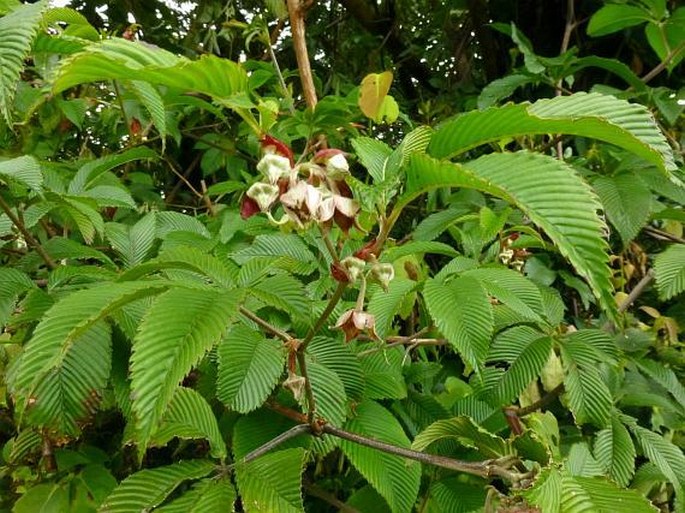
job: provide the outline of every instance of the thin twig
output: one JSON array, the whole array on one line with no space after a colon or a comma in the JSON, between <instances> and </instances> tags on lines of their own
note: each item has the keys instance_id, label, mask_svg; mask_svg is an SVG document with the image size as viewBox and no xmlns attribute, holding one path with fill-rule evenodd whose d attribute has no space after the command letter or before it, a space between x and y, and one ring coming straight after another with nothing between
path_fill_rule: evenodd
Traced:
<instances>
[{"instance_id":1,"label":"thin twig","mask_svg":"<svg viewBox=\"0 0 685 513\"><path fill-rule=\"evenodd\" d=\"M562 382L538 400L525 407L515 409L515 412L518 417L522 417L530 414L551 404L564 390L564 386Z\"/></svg>"},{"instance_id":2,"label":"thin twig","mask_svg":"<svg viewBox=\"0 0 685 513\"><path fill-rule=\"evenodd\" d=\"M318 486L312 483L305 483L304 488L308 495L319 498L334 507L339 511L345 513L360 513L360 511L348 505L329 492Z\"/></svg>"},{"instance_id":3,"label":"thin twig","mask_svg":"<svg viewBox=\"0 0 685 513\"><path fill-rule=\"evenodd\" d=\"M183 173L183 177L187 179L196 167L200 162L203 154L200 152L198 152L193 159L186 169ZM170 206L174 201L177 194L181 187L184 182L179 180L165 198L165 203Z\"/></svg>"},{"instance_id":4,"label":"thin twig","mask_svg":"<svg viewBox=\"0 0 685 513\"><path fill-rule=\"evenodd\" d=\"M628 295L618 307L618 313L624 313L631 305L644 291L650 284L654 280L655 276L653 269L649 269L643 277L635 286Z\"/></svg>"},{"instance_id":5,"label":"thin twig","mask_svg":"<svg viewBox=\"0 0 685 513\"><path fill-rule=\"evenodd\" d=\"M295 113L295 109L293 100L285 82L281 69L273 49L273 45L271 35L267 39L267 47L272 63L274 66L281 88L282 88L284 97L289 101L289 109L292 115Z\"/></svg>"},{"instance_id":6,"label":"thin twig","mask_svg":"<svg viewBox=\"0 0 685 513\"><path fill-rule=\"evenodd\" d=\"M113 85L117 98L122 114L123 119L126 126L129 137L129 142L133 142L135 138L135 134L134 134L129 120L125 110L123 100L117 80L113 80Z\"/></svg>"},{"instance_id":7,"label":"thin twig","mask_svg":"<svg viewBox=\"0 0 685 513\"><path fill-rule=\"evenodd\" d=\"M302 0L287 0L287 4L290 20L291 28L293 39L293 46L295 51L303 92L307 106L313 110L317 102L317 98L308 53L306 42L304 16L305 18L305 9Z\"/></svg>"},{"instance_id":8,"label":"thin twig","mask_svg":"<svg viewBox=\"0 0 685 513\"><path fill-rule=\"evenodd\" d=\"M290 343L294 339L290 335L269 323L251 311L244 307L240 305L239 311L244 315L267 331L284 341Z\"/></svg>"},{"instance_id":9,"label":"thin twig","mask_svg":"<svg viewBox=\"0 0 685 513\"><path fill-rule=\"evenodd\" d=\"M683 41L669 52L660 63L651 70L641 78L642 83L647 83L657 76L662 71L666 68L672 59L681 51L685 48L685 41Z\"/></svg>"},{"instance_id":10,"label":"thin twig","mask_svg":"<svg viewBox=\"0 0 685 513\"><path fill-rule=\"evenodd\" d=\"M523 479L530 477L529 473L522 474L518 472L510 470L511 466L516 463L517 458L509 456L497 459L493 459L477 462L458 460L446 457L424 453L400 447L354 433L326 424L321 428L324 433L384 452L428 464L485 478L501 477L515 484Z\"/></svg>"},{"instance_id":11,"label":"thin twig","mask_svg":"<svg viewBox=\"0 0 685 513\"><path fill-rule=\"evenodd\" d=\"M685 239L676 235L667 232L650 226L648 226L643 229L649 235L660 240L668 240L672 242L676 242L681 244L685 244Z\"/></svg>"},{"instance_id":12,"label":"thin twig","mask_svg":"<svg viewBox=\"0 0 685 513\"><path fill-rule=\"evenodd\" d=\"M257 448L245 455L240 461L241 464L245 464L254 460L267 453L279 445L302 434L311 432L311 427L307 424L298 424Z\"/></svg>"},{"instance_id":13,"label":"thin twig","mask_svg":"<svg viewBox=\"0 0 685 513\"><path fill-rule=\"evenodd\" d=\"M201 182L202 198L204 202L208 212L211 217L216 217L216 211L207 193L207 188L206 183L204 179L202 179Z\"/></svg>"},{"instance_id":14,"label":"thin twig","mask_svg":"<svg viewBox=\"0 0 685 513\"><path fill-rule=\"evenodd\" d=\"M564 54L568 49L572 32L576 28L575 19L575 11L574 0L567 0L567 6L565 30L562 39L560 50L560 54ZM557 143L556 147L557 153L557 159L562 161L564 160L563 149L563 143L561 139ZM556 87L555 96L562 96L562 91L563 79L561 79L557 82Z\"/></svg>"},{"instance_id":15,"label":"thin twig","mask_svg":"<svg viewBox=\"0 0 685 513\"><path fill-rule=\"evenodd\" d=\"M308 372L305 353L297 351L296 356L299 366L300 374L304 379L305 395L307 402L307 419L310 425L313 429L315 426L316 406L316 402L311 384L310 378Z\"/></svg>"},{"instance_id":16,"label":"thin twig","mask_svg":"<svg viewBox=\"0 0 685 513\"><path fill-rule=\"evenodd\" d=\"M323 239L325 245L334 263L336 263L340 260L336 249L331 240L328 232L319 224L317 224Z\"/></svg>"},{"instance_id":17,"label":"thin twig","mask_svg":"<svg viewBox=\"0 0 685 513\"><path fill-rule=\"evenodd\" d=\"M0 207L10 220L21 233L26 243L36 251L46 264L48 268L53 269L57 268L58 266L38 241L28 230L24 224L14 213L11 208L0 194Z\"/></svg>"},{"instance_id":18,"label":"thin twig","mask_svg":"<svg viewBox=\"0 0 685 513\"><path fill-rule=\"evenodd\" d=\"M196 189L187 179L176 167L172 161L164 156L163 160L167 163L169 167L172 171L182 182L186 184L189 189L199 198L202 199L204 195Z\"/></svg>"},{"instance_id":19,"label":"thin twig","mask_svg":"<svg viewBox=\"0 0 685 513\"><path fill-rule=\"evenodd\" d=\"M309 344L314 337L324 325L342 297L342 295L348 284L340 282L330 299L326 307L315 323L314 327L312 327L299 347L298 352L304 353Z\"/></svg>"}]
</instances>

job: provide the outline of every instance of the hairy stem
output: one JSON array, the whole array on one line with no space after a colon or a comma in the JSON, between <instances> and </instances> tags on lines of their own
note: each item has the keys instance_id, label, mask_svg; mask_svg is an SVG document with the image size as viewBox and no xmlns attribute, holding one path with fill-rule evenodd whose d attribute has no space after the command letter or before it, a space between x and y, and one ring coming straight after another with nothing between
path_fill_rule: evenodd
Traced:
<instances>
[{"instance_id":1,"label":"hairy stem","mask_svg":"<svg viewBox=\"0 0 685 513\"><path fill-rule=\"evenodd\" d=\"M5 202L4 198L0 194L0 207L10 220L16 227L22 235L26 243L36 251L43 260L49 269L56 269L58 266L33 235L28 230L20 218L16 216L9 205Z\"/></svg>"}]
</instances>

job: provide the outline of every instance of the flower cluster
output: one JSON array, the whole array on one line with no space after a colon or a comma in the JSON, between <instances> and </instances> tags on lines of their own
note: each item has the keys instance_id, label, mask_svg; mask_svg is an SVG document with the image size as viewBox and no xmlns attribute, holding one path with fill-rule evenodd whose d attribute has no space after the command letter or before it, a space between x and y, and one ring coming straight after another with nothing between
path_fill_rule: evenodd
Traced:
<instances>
[{"instance_id":1,"label":"flower cluster","mask_svg":"<svg viewBox=\"0 0 685 513\"><path fill-rule=\"evenodd\" d=\"M360 334L364 333L374 339L379 339L375 329L375 316L363 310L366 288L366 281L370 280L379 283L386 291L390 282L394 277L394 269L392 264L373 262L369 271L365 272L367 262L354 256L349 256L342 260L339 267L345 274L348 282L353 283L360 279L361 284L355 307L344 312L337 321L334 328L342 330L345 335L345 341L348 342L354 339Z\"/></svg>"},{"instance_id":2,"label":"flower cluster","mask_svg":"<svg viewBox=\"0 0 685 513\"><path fill-rule=\"evenodd\" d=\"M292 153L283 143L269 136L265 136L261 141L265 154L256 167L264 177L248 189L241 205L241 215L246 218L259 212L266 213L272 221L278 224L292 223L298 228L302 228L313 222L320 224L325 228L330 228L335 222L346 234L355 223L359 210L359 204L353 199L351 191L345 180L349 174L349 165L342 151L334 149L322 150L316 153L311 161L295 165ZM280 204L284 214L279 221L274 218L271 211Z\"/></svg>"}]
</instances>

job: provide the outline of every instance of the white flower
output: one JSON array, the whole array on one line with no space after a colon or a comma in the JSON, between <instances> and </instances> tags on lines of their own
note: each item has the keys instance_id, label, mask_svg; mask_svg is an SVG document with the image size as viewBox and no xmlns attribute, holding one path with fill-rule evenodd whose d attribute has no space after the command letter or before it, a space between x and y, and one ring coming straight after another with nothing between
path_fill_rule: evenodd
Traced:
<instances>
[{"instance_id":1,"label":"white flower","mask_svg":"<svg viewBox=\"0 0 685 513\"><path fill-rule=\"evenodd\" d=\"M341 264L347 272L351 282L355 282L364 270L366 262L356 257L352 256L349 256L340 261Z\"/></svg>"},{"instance_id":2,"label":"white flower","mask_svg":"<svg viewBox=\"0 0 685 513\"><path fill-rule=\"evenodd\" d=\"M377 263L372 266L371 273L372 277L380 284L386 292L389 284L395 276L394 268L392 264L384 263Z\"/></svg>"},{"instance_id":3,"label":"white flower","mask_svg":"<svg viewBox=\"0 0 685 513\"><path fill-rule=\"evenodd\" d=\"M303 181L299 181L284 194L280 196L281 203L287 214L297 223L302 225L311 219L314 214L318 211L323 197L321 191L315 187Z\"/></svg>"},{"instance_id":4,"label":"white flower","mask_svg":"<svg viewBox=\"0 0 685 513\"><path fill-rule=\"evenodd\" d=\"M257 165L257 169L266 177L271 184L276 184L280 178L289 178L291 171L290 159L273 153L269 153L264 156Z\"/></svg>"},{"instance_id":5,"label":"white flower","mask_svg":"<svg viewBox=\"0 0 685 513\"><path fill-rule=\"evenodd\" d=\"M257 182L250 187L246 193L248 197L256 201L259 207L262 212L268 211L279 196L279 190L278 186L261 182Z\"/></svg>"},{"instance_id":6,"label":"white flower","mask_svg":"<svg viewBox=\"0 0 685 513\"><path fill-rule=\"evenodd\" d=\"M340 179L349 174L349 165L345 157L342 153L338 153L330 157L326 162L326 170L329 177L333 179Z\"/></svg>"}]
</instances>

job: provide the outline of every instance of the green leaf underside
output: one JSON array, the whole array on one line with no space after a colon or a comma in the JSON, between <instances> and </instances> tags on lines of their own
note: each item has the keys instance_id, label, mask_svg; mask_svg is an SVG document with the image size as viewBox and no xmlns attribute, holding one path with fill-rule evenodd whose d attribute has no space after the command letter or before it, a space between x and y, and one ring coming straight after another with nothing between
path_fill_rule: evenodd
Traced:
<instances>
[{"instance_id":1,"label":"green leaf underside","mask_svg":"<svg viewBox=\"0 0 685 513\"><path fill-rule=\"evenodd\" d=\"M429 147L429 154L439 158L452 157L483 144L508 137L536 134L562 133L598 139L616 145L634 153L657 166L665 172L676 169L671 149L652 116L644 106L597 93L576 93L570 96L561 96L551 99L540 100L532 104L527 103L507 105L463 114L443 124L435 131Z\"/></svg>"},{"instance_id":2,"label":"green leaf underside","mask_svg":"<svg viewBox=\"0 0 685 513\"><path fill-rule=\"evenodd\" d=\"M160 504L184 481L189 480L200 479L208 474L213 470L214 466L211 462L202 460L182 461L168 466L142 470L133 474L120 483L118 487L110 494L98 510L99 513L138 513L142 511L148 511Z\"/></svg>"},{"instance_id":3,"label":"green leaf underside","mask_svg":"<svg viewBox=\"0 0 685 513\"><path fill-rule=\"evenodd\" d=\"M101 320L133 300L156 294L169 286L162 282L132 282L128 283L100 285L73 293L57 303L46 312L12 371L10 379L10 390L23 406L30 407L32 420L40 425L50 424L62 432L74 434L77 430L76 421L87 416L89 403L96 402L109 374L109 363L111 356L109 328Z\"/></svg>"},{"instance_id":4,"label":"green leaf underside","mask_svg":"<svg viewBox=\"0 0 685 513\"><path fill-rule=\"evenodd\" d=\"M596 458L606 470L609 477L619 485L625 487L627 486L635 471L635 463L636 451L627 429L623 425L615 416L611 421L611 425L597 434L594 447L594 454Z\"/></svg>"},{"instance_id":5,"label":"green leaf underside","mask_svg":"<svg viewBox=\"0 0 685 513\"><path fill-rule=\"evenodd\" d=\"M239 464L236 468L238 487L243 505L247 513L259 512L268 513L301 513L304 509L301 492L301 476L306 460L305 450L301 448L292 448L268 453L246 464Z\"/></svg>"},{"instance_id":6,"label":"green leaf underside","mask_svg":"<svg viewBox=\"0 0 685 513\"><path fill-rule=\"evenodd\" d=\"M636 175L624 173L613 177L603 176L599 177L592 182L593 187L596 191L604 206L608 219L618 231L625 247L636 236L649 219L652 201L652 196L648 188Z\"/></svg>"},{"instance_id":7,"label":"green leaf underside","mask_svg":"<svg viewBox=\"0 0 685 513\"><path fill-rule=\"evenodd\" d=\"M226 445L223 440L216 418L210 406L201 394L192 389L180 387L176 390L166 413L163 418L163 422L153 439L154 445L165 445L171 439L175 437L192 439L203 438L209 441L212 457L222 459L227 456Z\"/></svg>"},{"instance_id":8,"label":"green leaf underside","mask_svg":"<svg viewBox=\"0 0 685 513\"><path fill-rule=\"evenodd\" d=\"M419 489L421 470L420 464L389 454L342 439L340 445L345 455L355 467L386 501L394 513L409 513L413 508ZM366 401L357 405L355 416L346 423L346 430L409 449L410 443L398 421L382 406L372 401Z\"/></svg>"},{"instance_id":9,"label":"green leaf underside","mask_svg":"<svg viewBox=\"0 0 685 513\"><path fill-rule=\"evenodd\" d=\"M374 314L376 323L375 328L379 338L384 339L388 334L392 326L392 322L395 316L400 310L406 298L417 286L416 282L407 279L395 278L390 282L387 292L380 289L372 296L367 309L369 313Z\"/></svg>"},{"instance_id":10,"label":"green leaf underside","mask_svg":"<svg viewBox=\"0 0 685 513\"><path fill-rule=\"evenodd\" d=\"M654 267L656 279L656 283L661 299L666 300L671 298L681 293L685 290L685 244L674 244L660 254L655 258Z\"/></svg>"},{"instance_id":11,"label":"green leaf underside","mask_svg":"<svg viewBox=\"0 0 685 513\"><path fill-rule=\"evenodd\" d=\"M41 1L36 3L22 5L0 19L0 113L7 124L11 124L14 96L17 89L16 85L24 66L24 61L30 51L32 43L38 31L43 12L47 7L47 2Z\"/></svg>"},{"instance_id":12,"label":"green leaf underside","mask_svg":"<svg viewBox=\"0 0 685 513\"><path fill-rule=\"evenodd\" d=\"M654 513L658 510L645 498L636 491L620 489L613 483L602 478L572 476L567 470L548 469L541 474L532 488L523 493L531 504L539 506L541 513L614 513L618 511L629 511L633 513Z\"/></svg>"},{"instance_id":13,"label":"green leaf underside","mask_svg":"<svg viewBox=\"0 0 685 513\"><path fill-rule=\"evenodd\" d=\"M135 415L140 454L142 455L150 439L180 382L205 353L216 344L235 318L242 295L239 290L207 289L173 289L160 296L148 311L142 322L133 346L131 361L131 385L133 397L133 410Z\"/></svg>"},{"instance_id":14,"label":"green leaf underside","mask_svg":"<svg viewBox=\"0 0 685 513\"><path fill-rule=\"evenodd\" d=\"M234 488L230 481L223 479L219 480L207 479L199 482L177 499L156 509L155 512L164 513L222 513L233 510L233 505L236 499L236 493Z\"/></svg>"},{"instance_id":15,"label":"green leaf underside","mask_svg":"<svg viewBox=\"0 0 685 513\"><path fill-rule=\"evenodd\" d=\"M20 157L0 162L0 180L4 181L17 183L36 191L40 191L43 183L43 178L40 165L34 157L26 155Z\"/></svg>"},{"instance_id":16,"label":"green leaf underside","mask_svg":"<svg viewBox=\"0 0 685 513\"><path fill-rule=\"evenodd\" d=\"M65 59L59 69L53 85L53 91L57 93L79 84L107 80L137 80L165 86L183 91L194 91L207 94L214 97L227 99L247 90L247 75L240 65L228 60L211 55L207 55L194 62L148 44L117 38L113 38L90 45L82 52Z\"/></svg>"},{"instance_id":17,"label":"green leaf underside","mask_svg":"<svg viewBox=\"0 0 685 513\"><path fill-rule=\"evenodd\" d=\"M488 297L480 283L472 277L458 277L447 284L443 284L433 279L427 281L424 287L423 294L430 314L438 328L469 365L476 369L480 369L485 361L494 327L492 310Z\"/></svg>"},{"instance_id":18,"label":"green leaf underside","mask_svg":"<svg viewBox=\"0 0 685 513\"><path fill-rule=\"evenodd\" d=\"M615 316L616 306L611 292L610 271L608 265L607 244L602 235L607 228L596 212L602 207L588 185L567 165L550 157L523 152L487 155L463 165L440 161L418 155L411 158L407 167L407 183L404 194L395 209L399 210L420 194L439 187L459 187L476 189L502 198L516 205L536 224L542 228L560 251L588 281L593 291L610 315Z\"/></svg>"},{"instance_id":19,"label":"green leaf underside","mask_svg":"<svg viewBox=\"0 0 685 513\"><path fill-rule=\"evenodd\" d=\"M438 421L432 424L423 431L417 435L412 445L413 450L423 451L434 442L445 439L452 439L465 447L477 449L485 458L498 458L510 454L511 451L506 441L499 437L490 433L476 424L471 418L463 416Z\"/></svg>"},{"instance_id":20,"label":"green leaf underside","mask_svg":"<svg viewBox=\"0 0 685 513\"><path fill-rule=\"evenodd\" d=\"M226 336L218 347L219 369L217 381L217 397L230 408L241 413L247 413L256 409L265 401L275 386L282 373L285 359L285 354L282 345L279 341L265 338L262 334L242 325L236 325Z\"/></svg>"}]
</instances>

